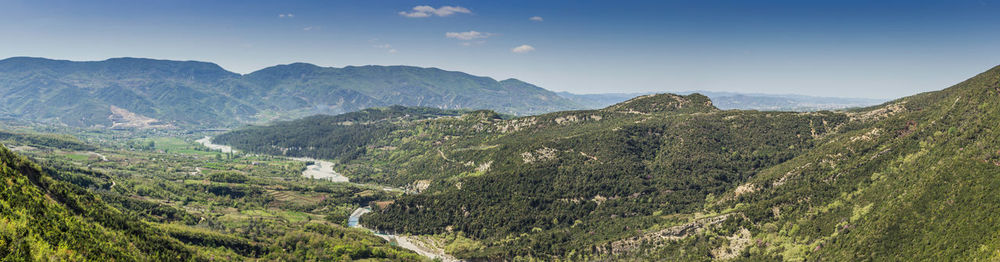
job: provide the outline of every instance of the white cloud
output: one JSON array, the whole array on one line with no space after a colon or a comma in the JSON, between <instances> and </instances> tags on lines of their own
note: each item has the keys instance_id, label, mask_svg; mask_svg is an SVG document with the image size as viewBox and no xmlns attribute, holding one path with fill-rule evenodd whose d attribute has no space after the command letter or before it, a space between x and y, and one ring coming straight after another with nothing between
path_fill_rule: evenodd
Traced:
<instances>
[{"instance_id":1,"label":"white cloud","mask_svg":"<svg viewBox=\"0 0 1000 262\"><path fill-rule=\"evenodd\" d=\"M372 46L375 48L381 49L385 49L388 53L393 54L398 52L398 50L393 48L390 44L376 44Z\"/></svg>"},{"instance_id":2,"label":"white cloud","mask_svg":"<svg viewBox=\"0 0 1000 262\"><path fill-rule=\"evenodd\" d=\"M431 14L420 12L414 12L408 13L404 11L399 12L400 15L410 18L423 18L431 16L429 15Z\"/></svg>"},{"instance_id":3,"label":"white cloud","mask_svg":"<svg viewBox=\"0 0 1000 262\"><path fill-rule=\"evenodd\" d=\"M412 7L412 11L400 11L399 15L406 17L413 18L424 18L437 15L435 16L443 17L452 15L458 13L471 14L470 10L466 8L458 6L442 6L439 8L434 8L430 6L423 5L419 6Z\"/></svg>"},{"instance_id":4,"label":"white cloud","mask_svg":"<svg viewBox=\"0 0 1000 262\"><path fill-rule=\"evenodd\" d=\"M279 14L278 17L281 18L294 18L295 16L295 15L291 13L286 13L288 14Z\"/></svg>"},{"instance_id":5,"label":"white cloud","mask_svg":"<svg viewBox=\"0 0 1000 262\"><path fill-rule=\"evenodd\" d=\"M467 32L448 32L444 35L448 38L453 38L461 40L466 40L466 41L470 40L487 38L493 35L492 33L484 32L480 32L472 30Z\"/></svg>"},{"instance_id":6,"label":"white cloud","mask_svg":"<svg viewBox=\"0 0 1000 262\"><path fill-rule=\"evenodd\" d=\"M307 26L309 27L305 27L301 30L306 31L310 31L314 29L317 29L311 26Z\"/></svg>"},{"instance_id":7,"label":"white cloud","mask_svg":"<svg viewBox=\"0 0 1000 262\"><path fill-rule=\"evenodd\" d=\"M517 53L524 53L531 52L535 50L535 48L529 45L521 45L512 49L512 52Z\"/></svg>"},{"instance_id":8,"label":"white cloud","mask_svg":"<svg viewBox=\"0 0 1000 262\"><path fill-rule=\"evenodd\" d=\"M481 45L486 43L486 41L482 40L478 40L480 41L465 41L460 43L460 45L464 46L468 46Z\"/></svg>"},{"instance_id":9,"label":"white cloud","mask_svg":"<svg viewBox=\"0 0 1000 262\"><path fill-rule=\"evenodd\" d=\"M530 17L529 20L537 22L542 22L545 20L542 17L538 16L532 16L534 17Z\"/></svg>"}]
</instances>

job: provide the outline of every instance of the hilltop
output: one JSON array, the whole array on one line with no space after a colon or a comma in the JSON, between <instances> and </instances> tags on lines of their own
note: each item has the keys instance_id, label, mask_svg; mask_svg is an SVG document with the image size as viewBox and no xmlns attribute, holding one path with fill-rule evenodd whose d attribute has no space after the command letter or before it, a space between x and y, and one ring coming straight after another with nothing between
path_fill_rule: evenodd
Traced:
<instances>
[{"instance_id":1,"label":"hilltop","mask_svg":"<svg viewBox=\"0 0 1000 262\"><path fill-rule=\"evenodd\" d=\"M689 94L698 93L709 97L715 106L725 110L732 109L771 111L806 111L837 110L851 108L866 107L884 103L886 99L831 97L822 97L786 94L768 94L698 91L687 91L685 92L674 92L678 94ZM593 109L606 107L639 96L648 95L651 93L610 93L588 94L577 94L566 92L558 92L557 94L587 108Z\"/></svg>"}]
</instances>

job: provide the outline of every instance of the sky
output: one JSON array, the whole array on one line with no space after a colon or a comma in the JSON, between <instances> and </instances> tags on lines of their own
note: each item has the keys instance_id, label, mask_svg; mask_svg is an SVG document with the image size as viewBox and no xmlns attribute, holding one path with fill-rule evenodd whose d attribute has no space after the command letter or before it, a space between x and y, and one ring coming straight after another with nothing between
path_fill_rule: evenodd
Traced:
<instances>
[{"instance_id":1,"label":"sky","mask_svg":"<svg viewBox=\"0 0 1000 262\"><path fill-rule=\"evenodd\" d=\"M661 92L695 90L849 97L894 98L948 87L1000 63L1000 0L884 1L841 0L837 1L729 1L707 0L683 1L460 1L215 1L155 0L101 1L0 0L0 57L28 56L81 61L102 60L115 57L136 57L214 62L232 72L247 73L274 65L301 62L338 67L353 65L407 65L440 68L501 79L515 78L552 90L579 93Z\"/></svg>"}]
</instances>

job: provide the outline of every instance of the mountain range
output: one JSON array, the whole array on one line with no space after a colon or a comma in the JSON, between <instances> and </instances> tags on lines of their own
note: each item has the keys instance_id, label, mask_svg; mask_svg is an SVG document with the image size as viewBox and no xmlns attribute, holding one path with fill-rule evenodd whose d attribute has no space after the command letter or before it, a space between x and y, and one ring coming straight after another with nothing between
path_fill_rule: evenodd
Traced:
<instances>
[{"instance_id":1,"label":"mountain range","mask_svg":"<svg viewBox=\"0 0 1000 262\"><path fill-rule=\"evenodd\" d=\"M131 128L136 127L170 128L175 127L214 127L298 117L315 114L338 114L370 107L397 105L433 107L447 109L490 109L507 114L524 115L580 108L580 106L549 91L516 79L499 80L439 69L404 66L350 66L342 68L322 67L304 63L274 66L243 75L228 71L215 64L195 61L174 61L137 58L115 58L102 61L80 62L23 57L0 60L0 117L79 127Z\"/></svg>"},{"instance_id":2,"label":"mountain range","mask_svg":"<svg viewBox=\"0 0 1000 262\"><path fill-rule=\"evenodd\" d=\"M177 61L136 58L115 58L102 61L81 62L25 57L14 57L0 61L0 119L16 120L79 127L116 128L199 128L228 127L278 120L292 119L315 114L339 114L372 107L382 107L394 105L428 107L444 109L488 109L504 114L524 116L566 110L602 108L646 93L574 94L566 92L556 93L516 79L496 80L455 71L407 66L350 66L342 68L324 67L303 63L273 66L243 75L228 71L213 63L190 61ZM699 92L708 96L722 109L813 111L868 106L882 101L871 99L862 99L711 92Z\"/></svg>"}]
</instances>

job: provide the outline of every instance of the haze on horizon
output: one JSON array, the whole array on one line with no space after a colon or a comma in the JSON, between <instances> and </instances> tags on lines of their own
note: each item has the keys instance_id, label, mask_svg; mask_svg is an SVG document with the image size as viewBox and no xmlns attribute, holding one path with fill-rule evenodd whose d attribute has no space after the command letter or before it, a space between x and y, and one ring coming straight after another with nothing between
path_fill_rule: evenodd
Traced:
<instances>
[{"instance_id":1,"label":"haze on horizon","mask_svg":"<svg viewBox=\"0 0 1000 262\"><path fill-rule=\"evenodd\" d=\"M210 61L237 73L248 73L268 66L298 62L340 67L350 65L407 65L440 68L501 79L516 78L551 90L585 93L672 91L699 90L750 93L773 93L847 97L892 98L944 88L1000 63L1000 15L1000 0L938 1L534 1L292 1L280 2L246 1L54 1L0 0L0 58L27 56L84 61L123 57Z\"/></svg>"}]
</instances>

